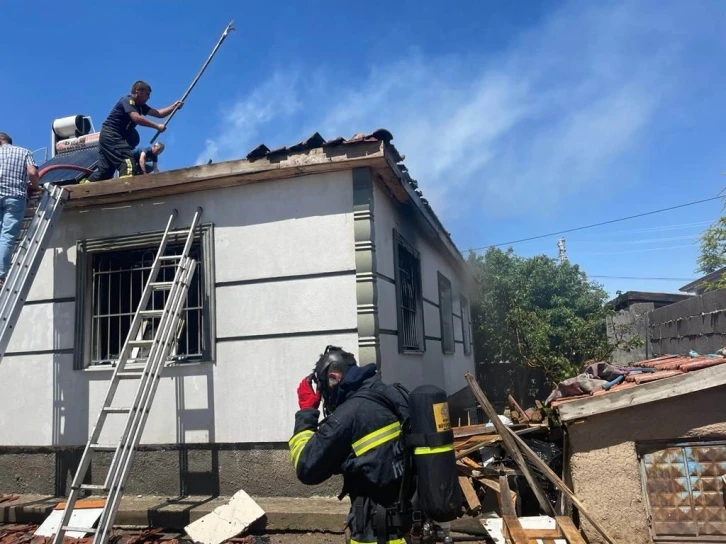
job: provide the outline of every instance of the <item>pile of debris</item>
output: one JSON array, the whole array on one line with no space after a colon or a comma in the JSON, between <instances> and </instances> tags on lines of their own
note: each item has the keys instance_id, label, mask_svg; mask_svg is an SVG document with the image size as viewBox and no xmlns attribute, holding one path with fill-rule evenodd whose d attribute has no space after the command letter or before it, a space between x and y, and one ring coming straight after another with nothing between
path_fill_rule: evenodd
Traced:
<instances>
[{"instance_id":1,"label":"pile of debris","mask_svg":"<svg viewBox=\"0 0 726 544\"><path fill-rule=\"evenodd\" d=\"M469 515L476 516L483 512L482 500L493 500L497 516L499 536L492 534L493 526L482 519L482 523L496 542L508 542L514 544L528 544L533 540L544 538L548 541L581 544L586 543L570 517L557 515L554 507L558 495L578 510L581 516L588 520L609 544L616 543L550 466L562 452L548 440L539 440L538 434L544 439L549 432L548 420L541 404L532 410L524 410L510 397L512 419L498 415L472 375L468 372L465 377L480 407L491 420L487 425L471 425L454 428L455 449L460 483ZM525 518L521 516L523 502L521 498L527 489L512 491L512 485L521 474L543 515L535 518L551 524L525 529ZM550 494L546 490L543 480L549 484Z\"/></svg>"}]
</instances>

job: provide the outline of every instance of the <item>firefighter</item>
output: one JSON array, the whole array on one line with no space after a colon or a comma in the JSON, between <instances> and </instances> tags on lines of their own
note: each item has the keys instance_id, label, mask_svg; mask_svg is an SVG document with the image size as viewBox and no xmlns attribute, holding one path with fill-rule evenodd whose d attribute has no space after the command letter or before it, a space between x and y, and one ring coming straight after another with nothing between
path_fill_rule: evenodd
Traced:
<instances>
[{"instance_id":1,"label":"firefighter","mask_svg":"<svg viewBox=\"0 0 726 544\"><path fill-rule=\"evenodd\" d=\"M317 362L313 373L302 380L298 387L299 410L295 416L294 434L289 441L291 459L299 480L306 485L320 484L335 474L343 474L344 485L340 500L348 493L352 502L348 520L351 544L377 543L404 544L408 528L406 522L396 515L397 506L405 490L404 473L406 469L405 448L401 423L408 418L408 399L406 390L398 385L387 385L382 382L375 364L358 367L353 355L338 347L328 346ZM326 417L319 423L321 398Z\"/></svg>"},{"instance_id":2,"label":"firefighter","mask_svg":"<svg viewBox=\"0 0 726 544\"><path fill-rule=\"evenodd\" d=\"M134 164L133 175L147 175L149 172L154 173L158 172L158 157L165 150L165 145L161 142L156 142L151 146L134 150L133 154L134 160Z\"/></svg>"},{"instance_id":3,"label":"firefighter","mask_svg":"<svg viewBox=\"0 0 726 544\"><path fill-rule=\"evenodd\" d=\"M151 93L151 88L149 84L143 81L138 81L133 84L130 94L120 99L114 106L102 126L99 141L99 160L96 171L86 181L90 182L111 179L118 170L120 177L133 175L133 151L140 141L140 137L135 127L140 125L164 132L166 127L147 119L146 115L158 118L164 118L171 114L175 109L179 109L184 105L180 101L159 110L149 107L147 103Z\"/></svg>"}]
</instances>

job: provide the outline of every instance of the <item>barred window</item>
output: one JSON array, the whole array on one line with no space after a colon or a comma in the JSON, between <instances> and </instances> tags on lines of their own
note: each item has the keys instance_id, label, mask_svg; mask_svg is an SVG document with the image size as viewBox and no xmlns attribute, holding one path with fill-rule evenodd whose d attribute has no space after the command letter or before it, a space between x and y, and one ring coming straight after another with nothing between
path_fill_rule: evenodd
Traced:
<instances>
[{"instance_id":1,"label":"barred window","mask_svg":"<svg viewBox=\"0 0 726 544\"><path fill-rule=\"evenodd\" d=\"M421 269L419 253L412 247L394 230L396 275L396 290L398 314L398 329L399 351L403 353L417 353L425 351L424 325L423 318L423 303L421 283Z\"/></svg>"},{"instance_id":2,"label":"barred window","mask_svg":"<svg viewBox=\"0 0 726 544\"><path fill-rule=\"evenodd\" d=\"M472 351L472 331L471 314L468 300L464 296L460 296L461 315L462 325L462 335L465 355L471 355Z\"/></svg>"},{"instance_id":3,"label":"barred window","mask_svg":"<svg viewBox=\"0 0 726 544\"><path fill-rule=\"evenodd\" d=\"M451 283L447 278L438 272L439 306L441 329L441 342L443 354L453 354L455 351L455 344L453 322L452 290Z\"/></svg>"},{"instance_id":4,"label":"barred window","mask_svg":"<svg viewBox=\"0 0 726 544\"><path fill-rule=\"evenodd\" d=\"M118 360L151 270L161 238L161 232L152 234L102 240L83 241L78 243L79 269L77 311L77 345L74 368L83 368L89 365L109 365ZM176 342L171 349L170 360L177 362L192 362L213 359L213 277L211 251L211 226L207 225L202 227L190 250L190 256L198 262L191 282L176 333ZM148 317L143 319L139 334L141 339L153 339L161 317ZM161 261L157 281L172 281L176 272L177 261ZM152 292L147 309L163 309L169 293L166 289ZM180 254L183 249L183 239L172 237L167 245L165 255ZM141 359L146 355L137 348L132 353L132 357Z\"/></svg>"},{"instance_id":5,"label":"barred window","mask_svg":"<svg viewBox=\"0 0 726 544\"><path fill-rule=\"evenodd\" d=\"M103 364L118 360L153 264L157 248L100 253L92 256L92 293L91 364ZM202 321L201 278L200 269L196 268L190 285L185 305L181 313L181 320L177 334L177 341L171 352L172 356L184 360L199 360L202 356ZM152 339L161 317L148 317L142 321L140 334L142 339ZM162 261L157 281L169 282L174 279L177 263L173 261ZM147 309L156 310L164 308L169 291L163 290L152 292ZM200 249L198 242L190 250L190 257L199 260ZM180 254L184 246L167 247L166 255Z\"/></svg>"}]
</instances>

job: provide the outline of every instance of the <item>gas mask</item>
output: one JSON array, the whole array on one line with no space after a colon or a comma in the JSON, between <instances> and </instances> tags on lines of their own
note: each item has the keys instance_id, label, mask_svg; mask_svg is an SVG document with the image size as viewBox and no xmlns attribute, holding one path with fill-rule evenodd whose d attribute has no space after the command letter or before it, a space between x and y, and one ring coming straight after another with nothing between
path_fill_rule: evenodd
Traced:
<instances>
[{"instance_id":1,"label":"gas mask","mask_svg":"<svg viewBox=\"0 0 726 544\"><path fill-rule=\"evenodd\" d=\"M341 348L329 345L316 364L312 376L312 380L315 384L318 391L320 391L323 401L323 409L326 416L333 412L337 407L340 401L340 384L344 378L348 369L357 365L352 354L346 352Z\"/></svg>"}]
</instances>

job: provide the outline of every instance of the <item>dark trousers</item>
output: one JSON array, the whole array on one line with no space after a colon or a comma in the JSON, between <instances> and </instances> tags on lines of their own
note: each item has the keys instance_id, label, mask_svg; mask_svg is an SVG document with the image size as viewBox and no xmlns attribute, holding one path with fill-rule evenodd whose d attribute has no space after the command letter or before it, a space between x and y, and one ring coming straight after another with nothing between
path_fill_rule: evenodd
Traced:
<instances>
[{"instance_id":1,"label":"dark trousers","mask_svg":"<svg viewBox=\"0 0 726 544\"><path fill-rule=\"evenodd\" d=\"M118 171L120 176L132 175L133 171L133 148L122 136L113 132L102 129L99 139L99 160L96 171L87 179L90 181L99 181L113 178L115 172Z\"/></svg>"}]
</instances>

